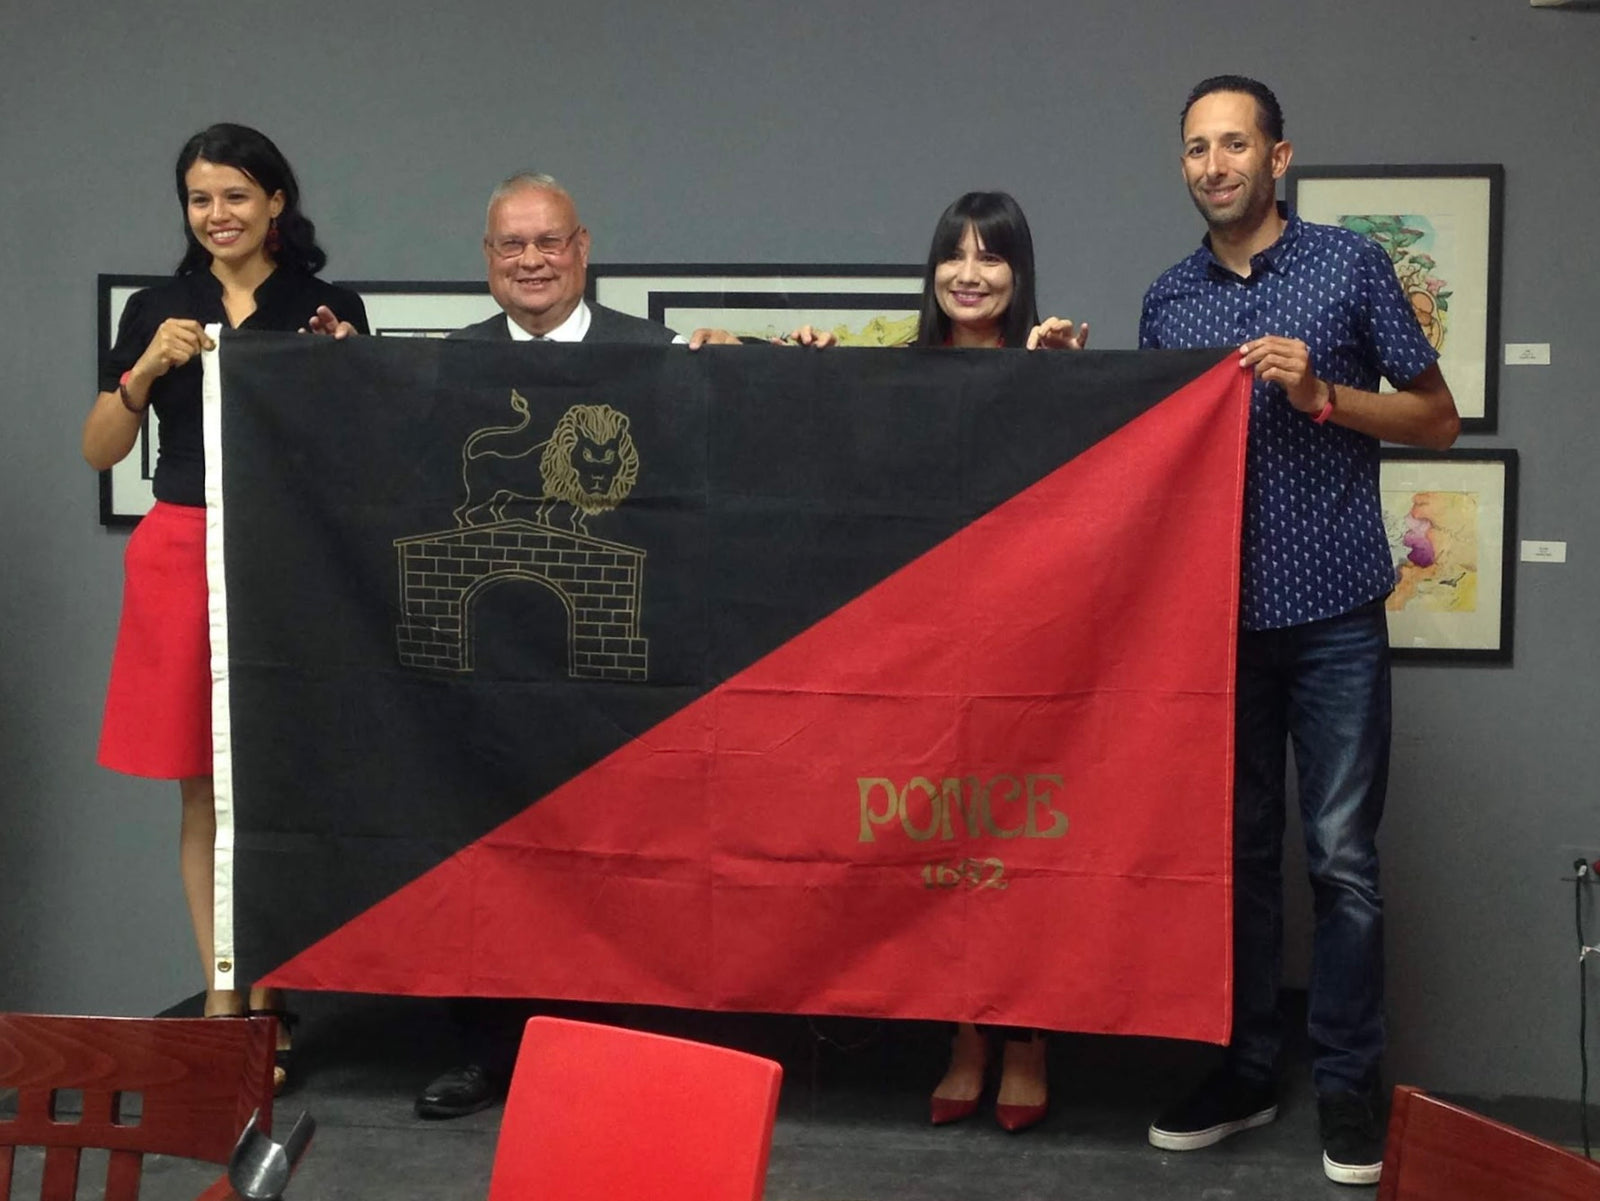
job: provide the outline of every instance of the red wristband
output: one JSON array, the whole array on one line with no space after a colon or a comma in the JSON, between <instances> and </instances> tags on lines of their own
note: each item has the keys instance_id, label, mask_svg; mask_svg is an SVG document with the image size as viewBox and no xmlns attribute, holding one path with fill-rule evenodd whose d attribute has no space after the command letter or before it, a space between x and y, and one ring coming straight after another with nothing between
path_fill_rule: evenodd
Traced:
<instances>
[{"instance_id":1,"label":"red wristband","mask_svg":"<svg viewBox=\"0 0 1600 1201\"><path fill-rule=\"evenodd\" d=\"M1327 400L1321 410L1312 417L1313 423L1321 425L1326 423L1334 413L1336 392L1334 384L1329 383Z\"/></svg>"},{"instance_id":2,"label":"red wristband","mask_svg":"<svg viewBox=\"0 0 1600 1201\"><path fill-rule=\"evenodd\" d=\"M146 406L138 406L134 404L127 390L127 383L131 375L131 369L122 373L118 383L118 391L122 404L129 412L139 415L143 414Z\"/></svg>"}]
</instances>

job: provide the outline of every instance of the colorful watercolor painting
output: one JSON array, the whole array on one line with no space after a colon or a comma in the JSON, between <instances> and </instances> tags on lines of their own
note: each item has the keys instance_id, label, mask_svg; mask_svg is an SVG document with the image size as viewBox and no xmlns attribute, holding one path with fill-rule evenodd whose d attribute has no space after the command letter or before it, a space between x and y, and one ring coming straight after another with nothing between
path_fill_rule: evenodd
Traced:
<instances>
[{"instance_id":1,"label":"colorful watercolor painting","mask_svg":"<svg viewBox=\"0 0 1600 1201\"><path fill-rule=\"evenodd\" d=\"M1506 449L1437 452L1385 447L1380 466L1380 491L1384 524L1395 571L1395 586L1386 603L1391 648L1396 658L1510 661L1513 628L1514 568L1517 451Z\"/></svg>"},{"instance_id":2,"label":"colorful watercolor painting","mask_svg":"<svg viewBox=\"0 0 1600 1201\"><path fill-rule=\"evenodd\" d=\"M1436 351L1443 352L1448 331L1451 291L1446 281L1438 277L1440 266L1436 257L1437 231L1428 217L1420 214L1383 215L1341 215L1339 224L1378 243L1389 256L1402 287L1430 343Z\"/></svg>"},{"instance_id":3,"label":"colorful watercolor painting","mask_svg":"<svg viewBox=\"0 0 1600 1201\"><path fill-rule=\"evenodd\" d=\"M1453 491L1383 492L1382 502L1398 582L1386 605L1389 612L1401 612L1412 606L1437 613L1477 611L1479 539L1478 497L1475 493Z\"/></svg>"}]
</instances>

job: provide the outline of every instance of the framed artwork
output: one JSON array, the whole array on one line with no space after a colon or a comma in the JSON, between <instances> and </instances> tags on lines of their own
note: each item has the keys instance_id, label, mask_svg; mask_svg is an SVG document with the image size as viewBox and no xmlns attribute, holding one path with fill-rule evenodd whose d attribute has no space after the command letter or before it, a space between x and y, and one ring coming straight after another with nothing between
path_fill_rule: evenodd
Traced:
<instances>
[{"instance_id":1,"label":"framed artwork","mask_svg":"<svg viewBox=\"0 0 1600 1201\"><path fill-rule=\"evenodd\" d=\"M374 335L396 337L440 337L492 314L496 308L485 282L445 282L355 281L341 284L361 294ZM122 461L100 475L100 522L107 527L134 526L154 502L151 484L158 446L157 425L146 415L134 447ZM166 282L170 276L100 274L98 278L98 321L99 353L103 360L112 348L123 311L130 297L138 290Z\"/></svg>"},{"instance_id":2,"label":"framed artwork","mask_svg":"<svg viewBox=\"0 0 1600 1201\"><path fill-rule=\"evenodd\" d=\"M900 346L914 339L923 270L921 265L740 265L730 264L690 265L590 264L588 280L589 298L613 309L660 322L684 334L700 327L723 327L741 336L763 338L783 335L804 324L832 330L844 346Z\"/></svg>"},{"instance_id":3,"label":"framed artwork","mask_svg":"<svg viewBox=\"0 0 1600 1201\"><path fill-rule=\"evenodd\" d=\"M151 484L155 461L156 427L147 411L135 444L129 454L111 468L99 473L99 510L101 524L110 527L135 525L154 502ZM98 337L97 390L99 370L114 344L117 330L125 305L136 291L165 282L171 276L100 274L97 278L97 329Z\"/></svg>"},{"instance_id":4,"label":"framed artwork","mask_svg":"<svg viewBox=\"0 0 1600 1201\"><path fill-rule=\"evenodd\" d=\"M1342 226L1371 238L1385 250L1430 342L1440 353L1440 367L1455 396L1464 432L1487 433L1497 429L1499 338L1504 168L1499 165L1425 165L1421 166L1318 166L1289 169L1287 188L1288 203L1307 221Z\"/></svg>"},{"instance_id":5,"label":"framed artwork","mask_svg":"<svg viewBox=\"0 0 1600 1201\"><path fill-rule=\"evenodd\" d=\"M1517 451L1494 449L1440 452L1387 448L1381 452L1380 485L1384 522L1398 583L1386 603L1391 649L1396 660L1510 662L1512 654L1516 533Z\"/></svg>"},{"instance_id":6,"label":"framed artwork","mask_svg":"<svg viewBox=\"0 0 1600 1201\"><path fill-rule=\"evenodd\" d=\"M431 281L415 282L393 281L349 281L340 284L361 294L373 335L392 337L441 337L492 315L500 308L490 295L485 280L473 281Z\"/></svg>"}]
</instances>

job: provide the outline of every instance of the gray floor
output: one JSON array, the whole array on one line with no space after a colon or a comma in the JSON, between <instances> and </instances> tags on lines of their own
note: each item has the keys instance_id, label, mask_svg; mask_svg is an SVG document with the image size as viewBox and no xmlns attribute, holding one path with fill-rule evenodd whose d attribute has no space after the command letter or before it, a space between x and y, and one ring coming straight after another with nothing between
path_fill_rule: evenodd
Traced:
<instances>
[{"instance_id":1,"label":"gray floor","mask_svg":"<svg viewBox=\"0 0 1600 1201\"><path fill-rule=\"evenodd\" d=\"M766 1195L769 1201L1039 1201L1058 1198L1223 1201L1373 1196L1373 1191L1333 1185L1322 1178L1315 1112L1303 1053L1297 1055L1278 1122L1207 1150L1180 1155L1158 1152L1145 1143L1145 1125L1163 1102L1203 1075L1216 1058L1210 1048L1151 1040L1056 1036L1051 1051L1052 1112L1041 1126L1015 1137L998 1130L986 1110L959 1126L934 1129L926 1124L927 1091L941 1068L945 1034L933 1025L595 1008L587 1017L713 1041L772 1056L785 1064L785 1078ZM421 1122L410 1108L417 1089L457 1055L444 1007L437 1002L302 994L296 1085L277 1102L280 1131L304 1108L319 1122L317 1138L288 1194L290 1201L376 1201L393 1197L480 1201L486 1196L500 1119L499 1108L449 1122ZM181 1161L148 1159L142 1196L149 1201L188 1201L216 1176L213 1169ZM19 1161L16 1197L37 1196L37 1158Z\"/></svg>"}]
</instances>

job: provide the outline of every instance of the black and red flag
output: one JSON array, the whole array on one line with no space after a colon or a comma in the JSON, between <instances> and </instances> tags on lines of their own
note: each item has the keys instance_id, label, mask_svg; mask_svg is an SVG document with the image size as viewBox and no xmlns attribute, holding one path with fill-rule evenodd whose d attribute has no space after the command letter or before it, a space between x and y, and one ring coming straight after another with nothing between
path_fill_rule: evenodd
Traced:
<instances>
[{"instance_id":1,"label":"black and red flag","mask_svg":"<svg viewBox=\"0 0 1600 1201\"><path fill-rule=\"evenodd\" d=\"M703 1008L957 1019L1222 1041L1228 1036L1233 655L1248 377L1223 354L541 346L225 334L207 377L219 831L218 978L316 989L626 1001Z\"/></svg>"}]
</instances>

